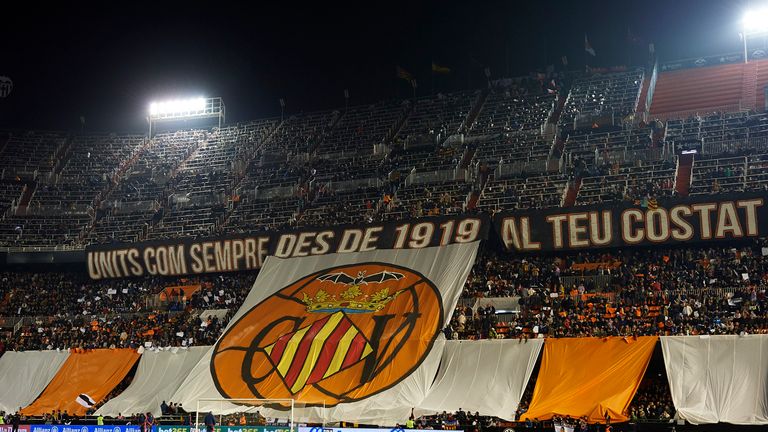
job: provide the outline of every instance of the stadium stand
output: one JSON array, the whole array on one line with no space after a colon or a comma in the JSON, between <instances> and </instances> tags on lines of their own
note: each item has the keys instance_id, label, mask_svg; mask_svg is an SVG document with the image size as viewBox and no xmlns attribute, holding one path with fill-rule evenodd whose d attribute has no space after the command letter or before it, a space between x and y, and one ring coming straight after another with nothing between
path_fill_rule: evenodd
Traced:
<instances>
[{"instance_id":1,"label":"stadium stand","mask_svg":"<svg viewBox=\"0 0 768 432\"><path fill-rule=\"evenodd\" d=\"M524 178L494 178L489 181L482 193L478 204L479 208L492 212L496 212L505 209L530 209L554 207L560 206L562 201L567 179L562 175L556 174L548 176L532 176Z\"/></svg>"},{"instance_id":2,"label":"stadium stand","mask_svg":"<svg viewBox=\"0 0 768 432\"><path fill-rule=\"evenodd\" d=\"M16 206L21 198L26 185L19 180L18 181L12 180L0 183L0 212L4 213L11 208Z\"/></svg>"},{"instance_id":3,"label":"stadium stand","mask_svg":"<svg viewBox=\"0 0 768 432\"><path fill-rule=\"evenodd\" d=\"M445 138L457 132L463 124L472 107L472 103L476 95L469 93L452 93L418 98L411 102L406 102L410 110L404 124L396 136L408 144L413 144L427 142L434 142L441 137Z\"/></svg>"},{"instance_id":4,"label":"stadium stand","mask_svg":"<svg viewBox=\"0 0 768 432\"><path fill-rule=\"evenodd\" d=\"M643 70L618 73L598 74L577 79L574 83L568 96L566 104L560 119L561 124L567 125L574 122L578 122L581 116L606 115L621 118L631 113L636 109L643 77Z\"/></svg>"},{"instance_id":5,"label":"stadium stand","mask_svg":"<svg viewBox=\"0 0 768 432\"><path fill-rule=\"evenodd\" d=\"M67 140L66 134L50 132L34 132L30 131L22 134L11 134L0 153L0 160L6 174L29 178L36 178L52 172L57 155L64 149Z\"/></svg>"},{"instance_id":6,"label":"stadium stand","mask_svg":"<svg viewBox=\"0 0 768 432\"><path fill-rule=\"evenodd\" d=\"M442 94L399 103L385 103L291 116L283 121L267 120L227 128L163 133L146 142L136 136L57 136L62 150L35 136L56 172L54 181L24 184L30 191L26 207L18 204L7 213L3 229L6 246L79 247L94 242L131 241L301 225L386 219L409 214L437 214L431 198L424 193L434 187L443 198L442 214L471 210L483 188L491 188L483 197L493 196L495 209L502 208L495 190L502 177L508 184L531 168L519 169L521 161L536 162L549 172L562 166L553 138L543 135L544 126L554 111L555 93L545 90L540 79L520 79L502 83L487 91ZM598 105L622 115L633 107L642 71L577 78L565 108L566 117L593 111ZM560 205L563 182L553 174L537 186L535 177L527 180L525 196L537 196L537 207ZM42 225L35 224L35 211L65 206L67 214L49 215L61 233L53 237L43 236ZM594 155L593 143L604 139L600 134L577 143L579 134L571 134L564 148L572 158L584 154ZM639 132L615 133L629 151L647 147ZM341 212L344 197L357 190L367 190L365 198ZM587 92L603 84L606 89L597 105L586 99ZM13 149L22 137L12 136L5 147ZM479 173L481 164L496 172L495 176ZM83 170L93 173L83 182L78 173ZM89 154L87 148L98 144L98 153ZM35 151L35 160L40 163L42 151ZM24 162L25 169L32 170L32 163ZM328 219L344 213L336 220Z\"/></svg>"},{"instance_id":7,"label":"stadium stand","mask_svg":"<svg viewBox=\"0 0 768 432\"><path fill-rule=\"evenodd\" d=\"M587 177L583 177L576 201L576 205L587 205L615 201L633 201L652 198L662 198L671 197L673 193L675 172L675 167L671 162L662 161L648 164L640 163L639 165L617 164L599 167Z\"/></svg>"},{"instance_id":8,"label":"stadium stand","mask_svg":"<svg viewBox=\"0 0 768 432\"><path fill-rule=\"evenodd\" d=\"M265 119L221 128L175 131L148 138L136 135L75 135L33 132L10 135L0 154L4 169L0 185L0 245L7 248L80 249L89 244L188 237L480 212L537 209L623 201L649 203L675 195L680 150L697 148L691 172L690 195L768 190L768 116L751 112L707 112L702 115L662 116L661 126L623 120L634 113L645 75L642 69L616 73L575 74L560 94L548 91L542 80L529 78L484 89L290 116L284 119ZM465 285L461 301L444 331L447 339L519 339L605 336L768 334L766 238L726 246L690 245L518 255L488 252L479 256ZM244 300L256 276L255 272L183 277L149 277L95 282L76 272L9 272L0 274L1 350L128 348L163 348L213 344ZM675 415L666 378L644 381L629 408L632 420L669 420ZM722 106L742 92L728 87L716 101L713 96L672 104L663 92L689 71L662 73L650 114ZM495 426L498 420L460 411L419 418L421 426ZM531 398L531 382L516 416L524 415ZM593 124L593 120L609 115L615 120L609 125ZM561 126L557 134L545 131L554 123ZM724 73L708 67L701 76ZM558 419L576 425L580 419Z\"/></svg>"},{"instance_id":9,"label":"stadium stand","mask_svg":"<svg viewBox=\"0 0 768 432\"><path fill-rule=\"evenodd\" d=\"M374 144L380 144L391 138L399 122L401 122L404 110L400 104L382 103L369 106L355 107L347 109L329 132L322 140L317 149L318 153L330 156L339 154L358 155L372 153Z\"/></svg>"}]
</instances>

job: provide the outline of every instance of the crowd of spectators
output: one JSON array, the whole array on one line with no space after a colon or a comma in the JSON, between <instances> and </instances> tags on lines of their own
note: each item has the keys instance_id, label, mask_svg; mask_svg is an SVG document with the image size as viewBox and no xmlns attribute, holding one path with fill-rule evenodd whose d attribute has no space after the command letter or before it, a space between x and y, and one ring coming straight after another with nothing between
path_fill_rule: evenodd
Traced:
<instances>
[{"instance_id":1,"label":"crowd of spectators","mask_svg":"<svg viewBox=\"0 0 768 432\"><path fill-rule=\"evenodd\" d=\"M664 421L669 421L675 416L675 411L666 377L652 377L643 380L629 407L629 416L631 421L653 420Z\"/></svg>"},{"instance_id":2,"label":"crowd of spectators","mask_svg":"<svg viewBox=\"0 0 768 432\"><path fill-rule=\"evenodd\" d=\"M55 349L132 348L161 348L213 344L228 321L247 295L257 274L251 272L178 278L155 277L92 282L80 273L2 273L3 287L0 317L25 317L18 331L1 341L6 350ZM224 310L219 314L205 314L209 311Z\"/></svg>"},{"instance_id":3,"label":"crowd of spectators","mask_svg":"<svg viewBox=\"0 0 768 432\"><path fill-rule=\"evenodd\" d=\"M600 194L600 202L607 202L626 201L633 202L652 199L668 198L674 195L674 179L670 177L641 179L631 175L627 180L615 181L608 181L609 178L619 176L626 168L617 163L606 163L589 168L583 175L601 178L599 182ZM656 166L645 167L647 169L674 170L674 163L670 161L665 161Z\"/></svg>"},{"instance_id":4,"label":"crowd of spectators","mask_svg":"<svg viewBox=\"0 0 768 432\"><path fill-rule=\"evenodd\" d=\"M452 338L524 338L537 337L667 335L767 333L768 329L768 305L765 294L765 287L768 280L768 263L765 239L738 246L712 247L642 248L601 253L585 252L569 255L509 257L489 255L479 258L468 279L463 296L472 298L493 297L516 297L520 307L511 313L497 314L493 305L473 308L465 303L458 307L445 335Z\"/></svg>"},{"instance_id":5,"label":"crowd of spectators","mask_svg":"<svg viewBox=\"0 0 768 432\"><path fill-rule=\"evenodd\" d=\"M142 296L149 294L153 284L149 280L121 279L106 281L94 281L80 273L62 273L58 272L44 273L18 272L5 272L0 274L2 303L0 301L0 316L41 316L121 313L136 312L142 308Z\"/></svg>"},{"instance_id":6,"label":"crowd of spectators","mask_svg":"<svg viewBox=\"0 0 768 432\"><path fill-rule=\"evenodd\" d=\"M482 416L477 412L465 412L460 407L458 411L449 413L445 411L431 415L422 416L414 420L414 427L418 429L449 430L465 430L471 432L479 432L486 428L497 426L499 419L487 416Z\"/></svg>"},{"instance_id":7,"label":"crowd of spectators","mask_svg":"<svg viewBox=\"0 0 768 432\"><path fill-rule=\"evenodd\" d=\"M255 279L256 273L238 272L225 275L203 275L191 277L150 277L101 280L93 280L83 273L75 272L2 272L0 276L0 316L22 316L59 317L105 315L120 313L136 313L159 309L179 311L189 307L197 309L226 309L238 306L247 294Z\"/></svg>"},{"instance_id":8,"label":"crowd of spectators","mask_svg":"<svg viewBox=\"0 0 768 432\"><path fill-rule=\"evenodd\" d=\"M152 312L144 314L64 318L40 319L29 325L25 325L5 343L7 350L52 350L114 348L131 348L160 349L198 345L210 345L215 343L229 318L220 319L216 316L202 317L195 311L174 312Z\"/></svg>"}]
</instances>

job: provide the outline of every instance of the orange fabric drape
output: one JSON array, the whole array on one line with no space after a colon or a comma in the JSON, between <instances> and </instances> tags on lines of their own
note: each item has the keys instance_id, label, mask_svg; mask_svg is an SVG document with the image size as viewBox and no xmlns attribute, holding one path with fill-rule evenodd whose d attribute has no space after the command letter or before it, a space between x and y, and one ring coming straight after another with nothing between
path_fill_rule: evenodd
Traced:
<instances>
[{"instance_id":1,"label":"orange fabric drape","mask_svg":"<svg viewBox=\"0 0 768 432\"><path fill-rule=\"evenodd\" d=\"M589 423L605 422L604 415L608 411L612 422L628 421L627 409L638 388L649 362L658 338L654 336L634 338L617 337L605 338L578 338L546 339L542 361L529 410L523 415L523 419L532 419L547 420L557 415L576 417L587 416Z\"/></svg>"},{"instance_id":2,"label":"orange fabric drape","mask_svg":"<svg viewBox=\"0 0 768 432\"><path fill-rule=\"evenodd\" d=\"M63 413L64 409L70 414L85 415L87 409L75 401L80 394L88 394L97 404L109 394L125 377L139 358L139 354L133 349L98 349L81 353L72 353L58 371L43 393L30 405L20 411L26 415L41 415L60 409Z\"/></svg>"}]
</instances>

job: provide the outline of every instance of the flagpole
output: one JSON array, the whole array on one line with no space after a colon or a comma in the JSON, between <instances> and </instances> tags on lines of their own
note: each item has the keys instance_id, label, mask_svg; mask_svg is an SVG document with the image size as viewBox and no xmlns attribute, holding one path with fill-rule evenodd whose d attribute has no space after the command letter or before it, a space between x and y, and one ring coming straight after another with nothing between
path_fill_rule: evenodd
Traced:
<instances>
[{"instance_id":1,"label":"flagpole","mask_svg":"<svg viewBox=\"0 0 768 432\"><path fill-rule=\"evenodd\" d=\"M434 96L435 79L435 75L436 75L432 65L430 66L431 70L431 90L430 95L433 96Z\"/></svg>"},{"instance_id":2,"label":"flagpole","mask_svg":"<svg viewBox=\"0 0 768 432\"><path fill-rule=\"evenodd\" d=\"M507 77L511 76L510 73L509 51L509 46L508 39L505 43L505 77ZM513 26L509 26L510 28Z\"/></svg>"},{"instance_id":3,"label":"flagpole","mask_svg":"<svg viewBox=\"0 0 768 432\"><path fill-rule=\"evenodd\" d=\"M467 55L469 60L468 62L467 81L467 91L471 90L471 80L472 60L473 60L471 55L468 51Z\"/></svg>"}]
</instances>

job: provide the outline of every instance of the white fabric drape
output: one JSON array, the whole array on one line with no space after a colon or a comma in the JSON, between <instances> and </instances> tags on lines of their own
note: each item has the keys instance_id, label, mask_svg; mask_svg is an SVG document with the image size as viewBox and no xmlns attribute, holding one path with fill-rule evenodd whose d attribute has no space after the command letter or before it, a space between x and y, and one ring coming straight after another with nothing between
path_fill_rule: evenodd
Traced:
<instances>
[{"instance_id":1,"label":"white fabric drape","mask_svg":"<svg viewBox=\"0 0 768 432\"><path fill-rule=\"evenodd\" d=\"M715 336L678 336L661 338L664 359L674 405L680 417L694 424L716 423L721 422L747 425L768 423L768 382L765 377L768 372L768 335L719 335Z\"/></svg>"},{"instance_id":2,"label":"white fabric drape","mask_svg":"<svg viewBox=\"0 0 768 432\"><path fill-rule=\"evenodd\" d=\"M171 397L192 369L210 348L206 345L170 351L145 351L142 355L134 378L127 389L103 405L96 413L107 416L116 416L121 413L125 415L140 412L152 412L156 417L161 414L160 405L162 401L172 402Z\"/></svg>"},{"instance_id":3,"label":"white fabric drape","mask_svg":"<svg viewBox=\"0 0 768 432\"><path fill-rule=\"evenodd\" d=\"M454 412L460 409L469 412L478 412L482 415L492 416L513 420L521 398L529 380L544 342L543 338L525 341L513 340L453 341L446 342L438 375L430 389L428 395L415 411L417 415L427 415L445 411Z\"/></svg>"},{"instance_id":4,"label":"white fabric drape","mask_svg":"<svg viewBox=\"0 0 768 432\"><path fill-rule=\"evenodd\" d=\"M476 256L478 242L465 244L454 244L446 246L413 250L379 250L357 253L332 254L299 258L282 259L272 256L268 257L243 305L230 322L230 326L256 305L280 289L306 276L323 269L358 263L387 263L399 265L418 272L433 282L441 294L443 303L443 322L448 324L459 296ZM424 398L437 372L443 349L444 339L440 334L423 362L408 376L384 391L356 402L340 404L332 408L302 408L300 399L296 404L296 420L310 422L346 420L365 423L392 424L405 421L413 407L417 407ZM209 350L174 395L172 400L181 402L186 411L196 411L198 399L222 398L216 388L211 375L210 365L213 350ZM223 414L242 411L245 407L216 401L218 402L202 403L199 409ZM268 417L280 417L276 414L261 408L260 413Z\"/></svg>"},{"instance_id":5,"label":"white fabric drape","mask_svg":"<svg viewBox=\"0 0 768 432\"><path fill-rule=\"evenodd\" d=\"M210 317L214 317L220 320L226 316L230 309L205 309L199 316L202 321L206 320Z\"/></svg>"},{"instance_id":6,"label":"white fabric drape","mask_svg":"<svg viewBox=\"0 0 768 432\"><path fill-rule=\"evenodd\" d=\"M61 352L57 351L27 351L23 352L5 352L0 359L0 410L11 413L15 412L21 407L25 407L31 403L40 395L56 374L69 355L68 351Z\"/></svg>"},{"instance_id":7,"label":"white fabric drape","mask_svg":"<svg viewBox=\"0 0 768 432\"><path fill-rule=\"evenodd\" d=\"M519 306L520 296L515 296L513 297L486 297L477 299L472 308L475 311L481 307L493 306L497 311L518 312L520 311L520 304Z\"/></svg>"}]
</instances>

